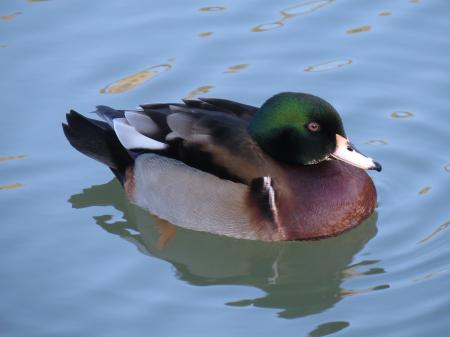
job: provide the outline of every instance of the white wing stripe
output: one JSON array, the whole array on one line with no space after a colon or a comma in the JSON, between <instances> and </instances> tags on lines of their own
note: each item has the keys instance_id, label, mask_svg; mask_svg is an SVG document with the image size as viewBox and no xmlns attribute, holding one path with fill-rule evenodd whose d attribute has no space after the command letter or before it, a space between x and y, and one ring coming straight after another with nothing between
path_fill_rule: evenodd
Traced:
<instances>
[{"instance_id":1,"label":"white wing stripe","mask_svg":"<svg viewBox=\"0 0 450 337\"><path fill-rule=\"evenodd\" d=\"M113 124L114 130L119 140L124 147L129 150L134 149L143 149L156 150L163 149L167 148L167 144L163 143L147 137L141 134L131 125L128 122L125 118L117 118L113 120Z\"/></svg>"}]
</instances>

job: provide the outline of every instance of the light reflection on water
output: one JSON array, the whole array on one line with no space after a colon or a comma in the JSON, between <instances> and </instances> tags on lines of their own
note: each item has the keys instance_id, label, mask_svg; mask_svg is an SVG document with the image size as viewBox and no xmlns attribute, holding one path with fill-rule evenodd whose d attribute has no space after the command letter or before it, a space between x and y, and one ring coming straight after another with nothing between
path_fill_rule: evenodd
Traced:
<instances>
[{"instance_id":1,"label":"light reflection on water","mask_svg":"<svg viewBox=\"0 0 450 337\"><path fill-rule=\"evenodd\" d=\"M252 32L264 32L283 27L287 21L297 16L307 15L312 13L321 8L334 2L336 0L315 0L311 1L308 1L288 7L280 11L281 17L279 20L269 23L261 24L256 26L251 29Z\"/></svg>"},{"instance_id":2,"label":"light reflection on water","mask_svg":"<svg viewBox=\"0 0 450 337\"><path fill-rule=\"evenodd\" d=\"M126 92L147 81L154 78L163 72L167 71L171 69L173 65L172 61L171 63L159 64L125 77L119 80L100 89L100 93L116 94Z\"/></svg>"},{"instance_id":3,"label":"light reflection on water","mask_svg":"<svg viewBox=\"0 0 450 337\"><path fill-rule=\"evenodd\" d=\"M227 68L224 72L229 74L236 73L240 71L241 71L249 66L248 64L238 64L231 66Z\"/></svg>"},{"instance_id":4,"label":"light reflection on water","mask_svg":"<svg viewBox=\"0 0 450 337\"><path fill-rule=\"evenodd\" d=\"M8 190L17 189L23 187L23 184L19 183L12 183L14 184L10 184L0 185L0 190Z\"/></svg>"},{"instance_id":5,"label":"light reflection on water","mask_svg":"<svg viewBox=\"0 0 450 337\"><path fill-rule=\"evenodd\" d=\"M12 160L16 160L23 159L27 156L23 155L15 155L13 156L0 156L0 162L8 161Z\"/></svg>"},{"instance_id":6,"label":"light reflection on water","mask_svg":"<svg viewBox=\"0 0 450 337\"><path fill-rule=\"evenodd\" d=\"M202 85L200 86L188 93L188 95L183 99L187 99L187 100L195 98L202 94L206 94L210 92L214 87L213 85Z\"/></svg>"},{"instance_id":7,"label":"light reflection on water","mask_svg":"<svg viewBox=\"0 0 450 337\"><path fill-rule=\"evenodd\" d=\"M25 186L24 185L24 184L16 182L14 183L4 183L0 179L0 191L12 190L19 189ZM0 156L0 164L6 164L11 161L15 161L20 160L26 158L26 155L10 155L8 156ZM1 166L0 168L0 173L1 171Z\"/></svg>"},{"instance_id":8,"label":"light reflection on water","mask_svg":"<svg viewBox=\"0 0 450 337\"><path fill-rule=\"evenodd\" d=\"M333 70L352 64L353 61L350 59L341 59L337 60L329 61L310 66L307 67L303 70L306 72L320 72Z\"/></svg>"},{"instance_id":9,"label":"light reflection on water","mask_svg":"<svg viewBox=\"0 0 450 337\"><path fill-rule=\"evenodd\" d=\"M396 111L391 113L391 117L395 119L404 119L414 117L414 113L413 112L405 111Z\"/></svg>"},{"instance_id":10,"label":"light reflection on water","mask_svg":"<svg viewBox=\"0 0 450 337\"><path fill-rule=\"evenodd\" d=\"M7 21L15 19L16 17L24 13L20 12L15 12L15 13L8 15L6 15L0 16L0 19L3 20Z\"/></svg>"},{"instance_id":11,"label":"light reflection on water","mask_svg":"<svg viewBox=\"0 0 450 337\"><path fill-rule=\"evenodd\" d=\"M353 34L365 32L369 32L372 28L372 27L368 25L363 25L365 26L359 26L361 27L354 28L347 30L347 34Z\"/></svg>"},{"instance_id":12,"label":"light reflection on water","mask_svg":"<svg viewBox=\"0 0 450 337\"><path fill-rule=\"evenodd\" d=\"M202 32L198 34L200 38L201 37L209 37L213 35L215 33L213 32Z\"/></svg>"}]
</instances>

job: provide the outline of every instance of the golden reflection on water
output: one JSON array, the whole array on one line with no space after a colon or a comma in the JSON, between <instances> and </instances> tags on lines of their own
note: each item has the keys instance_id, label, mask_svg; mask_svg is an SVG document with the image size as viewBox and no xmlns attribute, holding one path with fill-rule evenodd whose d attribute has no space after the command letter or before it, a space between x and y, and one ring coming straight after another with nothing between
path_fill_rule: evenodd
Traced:
<instances>
[{"instance_id":1,"label":"golden reflection on water","mask_svg":"<svg viewBox=\"0 0 450 337\"><path fill-rule=\"evenodd\" d=\"M215 33L211 32L202 32L197 35L200 37L208 37L213 35Z\"/></svg>"},{"instance_id":2,"label":"golden reflection on water","mask_svg":"<svg viewBox=\"0 0 450 337\"><path fill-rule=\"evenodd\" d=\"M396 111L391 113L391 117L395 119L410 118L414 116L414 114L413 112L403 111Z\"/></svg>"},{"instance_id":3,"label":"golden reflection on water","mask_svg":"<svg viewBox=\"0 0 450 337\"><path fill-rule=\"evenodd\" d=\"M333 70L338 69L344 66L352 64L353 61L350 59L338 59L340 60L335 60L309 66L304 69L305 72L321 72Z\"/></svg>"},{"instance_id":4,"label":"golden reflection on water","mask_svg":"<svg viewBox=\"0 0 450 337\"><path fill-rule=\"evenodd\" d=\"M388 143L387 141L380 139L376 139L374 140L370 140L366 142L366 144L371 145L387 145Z\"/></svg>"},{"instance_id":5,"label":"golden reflection on water","mask_svg":"<svg viewBox=\"0 0 450 337\"><path fill-rule=\"evenodd\" d=\"M0 16L1 21L2 20L6 20L6 21L15 19L17 16L23 14L22 12L16 12L10 15L8 15Z\"/></svg>"},{"instance_id":6,"label":"golden reflection on water","mask_svg":"<svg viewBox=\"0 0 450 337\"><path fill-rule=\"evenodd\" d=\"M422 188L418 193L419 195L423 195L429 192L432 188L431 186L426 186Z\"/></svg>"},{"instance_id":7,"label":"golden reflection on water","mask_svg":"<svg viewBox=\"0 0 450 337\"><path fill-rule=\"evenodd\" d=\"M226 9L226 7L220 6L206 6L208 7L203 7L199 9L199 11L206 12L217 11L221 11Z\"/></svg>"},{"instance_id":8,"label":"golden reflection on water","mask_svg":"<svg viewBox=\"0 0 450 337\"><path fill-rule=\"evenodd\" d=\"M441 225L436 229L429 235L423 239L417 242L417 244L421 244L425 243L430 240L439 233L444 230L448 227L450 226L450 221L448 221Z\"/></svg>"},{"instance_id":9,"label":"golden reflection on water","mask_svg":"<svg viewBox=\"0 0 450 337\"><path fill-rule=\"evenodd\" d=\"M26 155L18 155L14 156L0 156L0 162L13 160L17 160L22 159L26 157Z\"/></svg>"},{"instance_id":10,"label":"golden reflection on water","mask_svg":"<svg viewBox=\"0 0 450 337\"><path fill-rule=\"evenodd\" d=\"M231 66L224 71L224 73L236 73L248 67L248 64L237 64L232 66Z\"/></svg>"},{"instance_id":11,"label":"golden reflection on water","mask_svg":"<svg viewBox=\"0 0 450 337\"><path fill-rule=\"evenodd\" d=\"M122 93L130 90L141 84L172 68L172 64L170 63L156 65L147 69L143 70L131 75L125 77L119 80L100 89L100 93L105 94L113 94ZM173 60L169 60L169 62L173 62Z\"/></svg>"},{"instance_id":12,"label":"golden reflection on water","mask_svg":"<svg viewBox=\"0 0 450 337\"><path fill-rule=\"evenodd\" d=\"M331 3L335 2L335 0L311 0L313 1L308 1L298 4L289 7L280 11L281 17L279 20L270 23L262 24L256 26L251 29L252 32L263 32L283 27L286 21L294 17L303 15L307 15Z\"/></svg>"},{"instance_id":13,"label":"golden reflection on water","mask_svg":"<svg viewBox=\"0 0 450 337\"><path fill-rule=\"evenodd\" d=\"M382 16L391 16L392 14L393 13L386 11L382 11L384 12L381 12L377 15Z\"/></svg>"},{"instance_id":14,"label":"golden reflection on water","mask_svg":"<svg viewBox=\"0 0 450 337\"><path fill-rule=\"evenodd\" d=\"M347 30L346 34L354 34L363 32L367 32L371 30L371 26L369 25L365 25L363 26Z\"/></svg>"},{"instance_id":15,"label":"golden reflection on water","mask_svg":"<svg viewBox=\"0 0 450 337\"><path fill-rule=\"evenodd\" d=\"M0 185L0 190L8 190L15 189L23 187L23 184L19 183L16 183L12 184Z\"/></svg>"},{"instance_id":16,"label":"golden reflection on water","mask_svg":"<svg viewBox=\"0 0 450 337\"><path fill-rule=\"evenodd\" d=\"M184 99L192 99L196 97L201 94L205 94L211 91L214 87L215 86L209 85L203 85L205 86L200 86L198 87L194 90L189 93Z\"/></svg>"}]
</instances>

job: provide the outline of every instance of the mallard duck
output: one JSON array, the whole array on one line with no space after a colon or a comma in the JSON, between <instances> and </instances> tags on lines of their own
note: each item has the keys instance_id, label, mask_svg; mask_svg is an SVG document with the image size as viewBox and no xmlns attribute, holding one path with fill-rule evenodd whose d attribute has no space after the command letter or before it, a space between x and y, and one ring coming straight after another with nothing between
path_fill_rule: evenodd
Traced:
<instances>
[{"instance_id":1,"label":"mallard duck","mask_svg":"<svg viewBox=\"0 0 450 337\"><path fill-rule=\"evenodd\" d=\"M380 164L357 151L347 138L340 116L331 104L316 96L304 93L284 92L271 97L259 108L225 99L203 98L196 100L185 100L181 103L145 104L134 110L116 110L106 106L98 106L95 112L103 121L88 118L72 110L67 116L67 124L63 124L64 132L71 145L84 154L107 165L121 182L130 200L159 217L181 227L239 238L273 241L317 239L337 235L359 224L373 212L376 205L376 188L365 170L381 170Z\"/></svg>"}]
</instances>

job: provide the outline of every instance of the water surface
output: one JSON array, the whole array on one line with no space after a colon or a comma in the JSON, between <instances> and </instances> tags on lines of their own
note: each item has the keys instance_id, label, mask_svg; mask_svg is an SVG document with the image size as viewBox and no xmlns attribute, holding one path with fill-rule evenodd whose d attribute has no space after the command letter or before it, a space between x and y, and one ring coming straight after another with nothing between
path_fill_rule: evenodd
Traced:
<instances>
[{"instance_id":1,"label":"water surface","mask_svg":"<svg viewBox=\"0 0 450 337\"><path fill-rule=\"evenodd\" d=\"M0 331L2 336L242 336L257 334L261 336L447 336L450 328L450 241L449 186L450 170L449 133L450 45L447 1L409 0L233 1L214 2L156 1L5 1L0 4L0 113L0 206L2 230L0 237ZM121 108L133 107L141 103L175 101L187 97L222 97L258 105L274 93L287 90L308 92L325 98L338 109L353 143L383 164L383 172L371 174L378 190L379 205L372 217L355 229L335 238L312 242L267 243L239 240L179 229L173 239L164 244L160 235L161 221L127 202L120 185L106 168L73 150L65 139L60 125L70 107L86 113L99 103Z\"/></svg>"}]
</instances>

